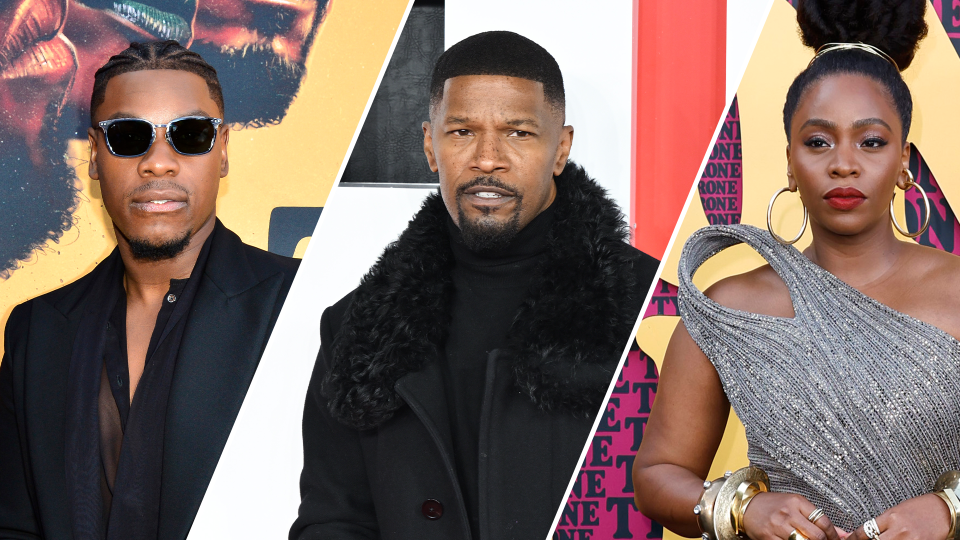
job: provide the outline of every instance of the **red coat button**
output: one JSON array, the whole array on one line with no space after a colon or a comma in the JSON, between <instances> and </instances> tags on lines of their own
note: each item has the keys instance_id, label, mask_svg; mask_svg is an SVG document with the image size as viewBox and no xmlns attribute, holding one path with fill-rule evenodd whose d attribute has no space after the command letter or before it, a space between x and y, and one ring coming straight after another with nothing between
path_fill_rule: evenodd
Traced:
<instances>
[{"instance_id":1,"label":"red coat button","mask_svg":"<svg viewBox=\"0 0 960 540\"><path fill-rule=\"evenodd\" d=\"M432 499L427 499L422 505L421 510L423 515L428 519L433 520L440 519L443 513L443 505L438 500Z\"/></svg>"}]
</instances>

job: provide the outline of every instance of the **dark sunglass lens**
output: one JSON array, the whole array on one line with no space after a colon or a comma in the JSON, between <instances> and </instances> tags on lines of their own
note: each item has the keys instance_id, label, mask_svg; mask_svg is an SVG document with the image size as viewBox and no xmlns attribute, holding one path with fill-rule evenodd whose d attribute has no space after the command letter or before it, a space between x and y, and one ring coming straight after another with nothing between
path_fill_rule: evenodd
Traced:
<instances>
[{"instance_id":1,"label":"dark sunglass lens","mask_svg":"<svg viewBox=\"0 0 960 540\"><path fill-rule=\"evenodd\" d=\"M216 132L216 128L210 119L182 119L171 123L169 128L170 140L176 150L182 154L203 154L209 152L212 148Z\"/></svg>"},{"instance_id":2,"label":"dark sunglass lens","mask_svg":"<svg viewBox=\"0 0 960 540\"><path fill-rule=\"evenodd\" d=\"M131 119L114 122L107 127L105 135L110 148L115 155L126 157L137 156L146 153L150 146L154 130L150 123L140 120Z\"/></svg>"}]
</instances>

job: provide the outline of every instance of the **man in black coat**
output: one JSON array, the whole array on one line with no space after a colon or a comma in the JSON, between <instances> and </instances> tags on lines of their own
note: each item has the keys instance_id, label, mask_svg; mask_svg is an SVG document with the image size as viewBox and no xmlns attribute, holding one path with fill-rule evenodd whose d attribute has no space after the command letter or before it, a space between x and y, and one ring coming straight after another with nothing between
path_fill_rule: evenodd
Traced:
<instances>
[{"instance_id":1,"label":"man in black coat","mask_svg":"<svg viewBox=\"0 0 960 540\"><path fill-rule=\"evenodd\" d=\"M219 179L227 174L228 128L222 125L223 99L215 71L200 57L171 41L132 45L97 71L91 103L89 175L100 182L103 202L116 230L117 248L92 271L75 282L16 307L8 320L0 369L0 538L147 539L181 539L186 538L296 271L298 262L245 245L215 217Z\"/></svg>"},{"instance_id":2,"label":"man in black coat","mask_svg":"<svg viewBox=\"0 0 960 540\"><path fill-rule=\"evenodd\" d=\"M462 41L440 56L432 77L430 121L423 124L425 156L440 178L440 193L429 196L400 238L386 249L355 291L324 312L321 324L321 349L309 389L303 419L304 455L299 516L289 538L478 539L537 539L546 538L659 264L630 246L622 214L602 188L568 160L574 128L564 125L564 92L559 66L544 48L511 32L487 32Z\"/></svg>"}]
</instances>

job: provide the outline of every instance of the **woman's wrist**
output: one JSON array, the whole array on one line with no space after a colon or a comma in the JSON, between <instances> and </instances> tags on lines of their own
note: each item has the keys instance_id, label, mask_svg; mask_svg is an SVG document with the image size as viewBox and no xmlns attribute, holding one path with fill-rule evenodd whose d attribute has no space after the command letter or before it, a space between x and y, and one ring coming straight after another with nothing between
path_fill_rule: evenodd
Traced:
<instances>
[{"instance_id":1,"label":"woman's wrist","mask_svg":"<svg viewBox=\"0 0 960 540\"><path fill-rule=\"evenodd\" d=\"M731 508L731 519L736 536L740 538L746 537L744 522L744 516L750 503L756 495L769 491L766 483L758 480L741 482L734 496L734 502Z\"/></svg>"},{"instance_id":2,"label":"woman's wrist","mask_svg":"<svg viewBox=\"0 0 960 540\"><path fill-rule=\"evenodd\" d=\"M756 495L769 490L769 479L764 471L755 467L747 467L733 472L728 471L722 478L704 482L704 490L694 510L704 540L733 540L744 537L743 524L743 515L748 505Z\"/></svg>"},{"instance_id":3,"label":"woman's wrist","mask_svg":"<svg viewBox=\"0 0 960 540\"><path fill-rule=\"evenodd\" d=\"M950 528L945 540L960 540L960 530L958 530L958 521L960 521L960 471L948 471L940 476L935 484L934 493L944 501L948 508L950 519Z\"/></svg>"}]
</instances>

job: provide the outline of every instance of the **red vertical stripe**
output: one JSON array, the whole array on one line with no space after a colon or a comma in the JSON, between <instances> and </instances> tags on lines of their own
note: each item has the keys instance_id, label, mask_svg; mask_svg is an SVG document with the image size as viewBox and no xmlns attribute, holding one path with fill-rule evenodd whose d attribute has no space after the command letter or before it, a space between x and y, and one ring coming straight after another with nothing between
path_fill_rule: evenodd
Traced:
<instances>
[{"instance_id":1,"label":"red vertical stripe","mask_svg":"<svg viewBox=\"0 0 960 540\"><path fill-rule=\"evenodd\" d=\"M725 105L726 0L711 0L697 2L634 0L634 77L631 223L635 224L634 245L652 256L662 257L721 114Z\"/></svg>"}]
</instances>

